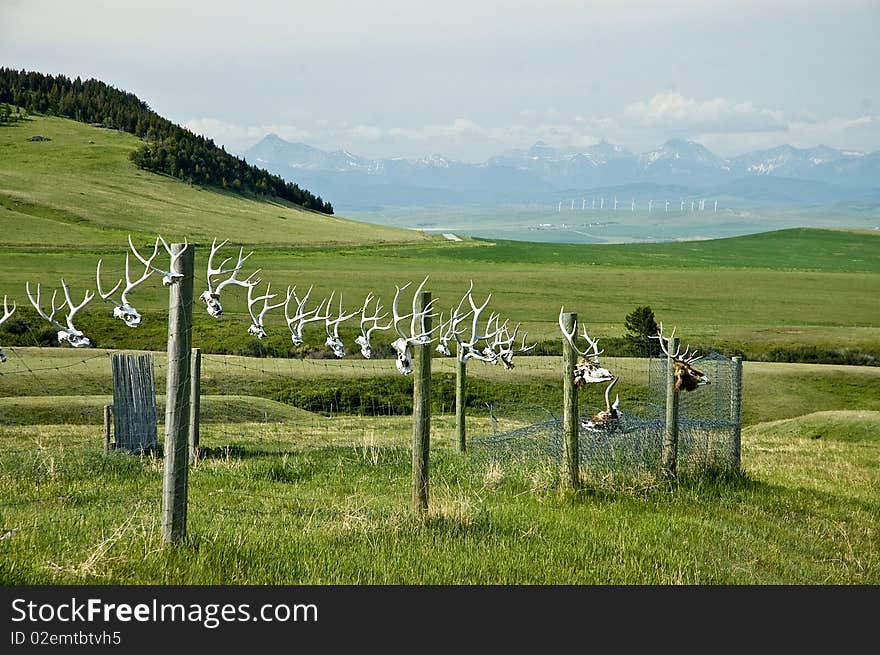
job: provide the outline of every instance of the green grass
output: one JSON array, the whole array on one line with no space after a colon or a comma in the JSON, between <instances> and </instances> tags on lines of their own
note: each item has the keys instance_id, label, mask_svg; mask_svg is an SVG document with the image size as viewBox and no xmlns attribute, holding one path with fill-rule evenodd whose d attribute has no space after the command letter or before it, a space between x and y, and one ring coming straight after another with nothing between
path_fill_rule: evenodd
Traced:
<instances>
[{"instance_id":1,"label":"green grass","mask_svg":"<svg viewBox=\"0 0 880 655\"><path fill-rule=\"evenodd\" d=\"M179 181L137 170L127 157L138 141L133 136L54 118L39 117L0 131L0 291L19 304L17 319L25 320L31 328L18 336L0 327L0 343L37 346L48 327L29 306L23 289L26 280L57 289L63 276L77 294L93 288L96 261L103 256L107 284L122 275L127 234L132 232L140 245L157 233L198 243L196 293L204 289L204 272L209 241L217 236L256 250L249 262L277 292L294 283L300 291L314 284L316 301L335 290L349 310L359 305L369 291L379 294L387 308L397 285L430 275L429 288L443 310L456 304L472 278L479 297L493 293L491 308L523 326L532 339L558 339L557 315L561 306L578 313L595 337L621 337L625 316L638 305L650 305L665 325L677 325L682 339L725 352L742 351L755 360L776 348L846 349L877 354L880 342L880 237L877 233L795 229L712 241L592 246L473 240L455 243L409 231L358 223L190 186ZM245 332L249 319L242 289L224 292L225 316L220 322L208 317L199 303L195 313L194 344L210 352L253 354L261 351L291 354L289 334L278 310L266 317L270 337L259 344ZM155 278L133 292L132 299L145 314L145 324L133 331L110 317L110 305L93 300L78 320L99 347L160 349L165 346L167 294ZM321 329L315 328L307 342L311 349L322 350ZM35 132L52 137L52 142L29 142L26 138ZM351 342L356 326L346 322L341 333Z\"/></svg>"},{"instance_id":2,"label":"green grass","mask_svg":"<svg viewBox=\"0 0 880 655\"><path fill-rule=\"evenodd\" d=\"M190 471L188 541L178 548L162 547L159 526L162 462L118 453L108 456L83 444L93 438L76 428L3 429L0 440L42 446L21 453L4 448L0 478L0 528L17 531L0 542L0 580L5 584L685 584L877 584L880 580L880 525L878 412L832 414L820 419L825 433L821 439L779 433L778 424L753 426L743 434L744 476L684 480L672 489L651 480L588 480L585 491L574 495L557 492L555 472L548 466L498 468L454 455L443 442L432 450L431 508L427 520L417 520L408 512L410 455L405 447L384 444L298 446L292 438L283 452L270 452L253 440L233 449L208 438L209 453Z\"/></svg>"},{"instance_id":3,"label":"green grass","mask_svg":"<svg viewBox=\"0 0 880 655\"><path fill-rule=\"evenodd\" d=\"M491 307L538 338L559 342L559 306L578 313L595 338L619 337L626 313L645 303L686 342L757 357L774 348L880 351L880 238L877 234L822 230L794 230L714 241L657 244L582 246L473 240L454 243L208 190L137 170L127 158L138 142L132 136L41 116L0 132L0 286L20 307L0 333L9 360L0 366L0 538L0 584L280 584L367 583L880 584L880 440L880 367L744 362L743 475L684 479L671 487L649 476L585 476L585 491L562 495L552 465L504 466L454 454L454 421L449 411L453 362L435 359L430 515L422 522L409 514L411 416L407 416L409 380L397 375L389 359L298 359L279 313L267 317L268 338L259 342L245 333L249 320L240 288L224 295L225 316L217 322L195 305L193 343L207 353L203 362L202 455L190 472L189 541L177 548L162 547L159 522L162 460L102 453L101 408L110 398L109 350L163 350L167 341L167 291L154 279L132 294L146 322L134 331L111 318L109 305L93 302L77 322L101 349L37 348L55 337L27 304L24 280L55 287L63 275L77 295L94 286L94 263L103 256L107 279L121 274L127 233L143 243L157 233L198 243L196 293L202 290L207 247L215 236L256 250L250 261L275 288L315 286L315 299L335 290L350 309L372 290L389 307L395 284L431 276L429 287L442 309L456 303L473 278L479 299L492 292ZM559 405L558 357L518 357L515 371L470 365L469 435L489 434L494 427L484 403L493 403L501 432L545 417ZM620 372L624 407L639 400L646 376L644 361L607 357L604 361ZM353 404L388 403L393 416L348 416ZM602 393L592 388L581 394L582 412L598 410ZM156 352L156 377L161 411L166 359ZM323 328L312 326L305 334L311 349L322 350ZM340 333L352 345L355 325L349 322ZM50 142L28 142L31 134L49 135ZM375 340L387 351L388 333Z\"/></svg>"},{"instance_id":4,"label":"green grass","mask_svg":"<svg viewBox=\"0 0 880 655\"><path fill-rule=\"evenodd\" d=\"M202 392L211 398L203 410L206 420L227 422L236 420L226 398L244 396L267 401L326 398L325 410L339 402L341 392L357 395L383 394L386 401L402 405L391 409L405 414L405 402L411 400L410 381L396 373L392 360L335 360L257 359L233 356L204 356L202 366ZM75 423L75 416L91 415L91 423L100 424L100 408L112 392L108 352L52 348L14 348L0 371L0 424L46 422L36 416L48 416L55 396L75 399L70 408L55 410ZM747 425L800 416L818 411L845 410L880 410L880 367L744 362L743 422ZM475 362L467 367L474 414L485 415L484 399L511 413L517 405L530 408L535 420L547 417L542 407L555 412L560 405L559 357L518 357L514 371ZM621 382L617 389L626 403L642 397L647 378L645 359L607 358L605 362L620 374ZM452 404L453 359L436 357L432 363L436 394L446 396L447 410ZM260 413L289 420L280 406L272 402L245 410L243 416L260 418ZM157 396L163 398L166 371L164 353L154 353ZM601 404L601 391L589 389L580 394L585 405ZM28 419L30 410L36 418Z\"/></svg>"},{"instance_id":5,"label":"green grass","mask_svg":"<svg viewBox=\"0 0 880 655\"><path fill-rule=\"evenodd\" d=\"M5 246L53 247L111 247L125 244L128 233L147 239L159 234L169 239L209 242L214 238L256 244L366 243L426 240L422 234L411 231L377 226L307 211L287 203L253 200L227 192L193 186L179 180L137 169L128 156L141 142L132 135L53 117L38 117L0 128L0 228ZM27 138L39 134L53 139L47 142L30 142Z\"/></svg>"}]
</instances>

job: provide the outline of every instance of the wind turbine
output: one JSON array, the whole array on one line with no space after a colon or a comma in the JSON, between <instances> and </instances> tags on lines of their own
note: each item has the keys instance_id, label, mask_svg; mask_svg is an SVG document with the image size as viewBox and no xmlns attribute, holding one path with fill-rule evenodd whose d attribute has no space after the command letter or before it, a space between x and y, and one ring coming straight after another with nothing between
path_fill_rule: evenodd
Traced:
<instances>
[{"instance_id":1,"label":"wind turbine","mask_svg":"<svg viewBox=\"0 0 880 655\"><path fill-rule=\"evenodd\" d=\"M562 201L559 201L558 206L557 212L561 212Z\"/></svg>"},{"instance_id":2,"label":"wind turbine","mask_svg":"<svg viewBox=\"0 0 880 655\"><path fill-rule=\"evenodd\" d=\"M604 208L604 197L601 197L600 200L600 210Z\"/></svg>"},{"instance_id":3,"label":"wind turbine","mask_svg":"<svg viewBox=\"0 0 880 655\"><path fill-rule=\"evenodd\" d=\"M616 196L614 198L614 210L616 213L618 206L618 200Z\"/></svg>"},{"instance_id":4,"label":"wind turbine","mask_svg":"<svg viewBox=\"0 0 880 655\"><path fill-rule=\"evenodd\" d=\"M670 204L668 200L665 200L665 213L669 214L668 213L669 204Z\"/></svg>"},{"instance_id":5,"label":"wind turbine","mask_svg":"<svg viewBox=\"0 0 880 655\"><path fill-rule=\"evenodd\" d=\"M591 202L591 209L594 210L596 209L595 197L592 197Z\"/></svg>"},{"instance_id":6,"label":"wind turbine","mask_svg":"<svg viewBox=\"0 0 880 655\"><path fill-rule=\"evenodd\" d=\"M700 205L699 207L700 211L704 211L705 207L705 199L701 199L700 201Z\"/></svg>"},{"instance_id":7,"label":"wind turbine","mask_svg":"<svg viewBox=\"0 0 880 655\"><path fill-rule=\"evenodd\" d=\"M571 200L571 205L570 210L573 211L574 209L574 199Z\"/></svg>"},{"instance_id":8,"label":"wind turbine","mask_svg":"<svg viewBox=\"0 0 880 655\"><path fill-rule=\"evenodd\" d=\"M649 200L648 203L648 205L649 213L653 212L652 211L653 200Z\"/></svg>"},{"instance_id":9,"label":"wind turbine","mask_svg":"<svg viewBox=\"0 0 880 655\"><path fill-rule=\"evenodd\" d=\"M718 202L716 199L714 202L714 212L717 213Z\"/></svg>"},{"instance_id":10,"label":"wind turbine","mask_svg":"<svg viewBox=\"0 0 880 655\"><path fill-rule=\"evenodd\" d=\"M585 209L586 201L584 197L582 200L582 211L586 210Z\"/></svg>"},{"instance_id":11,"label":"wind turbine","mask_svg":"<svg viewBox=\"0 0 880 655\"><path fill-rule=\"evenodd\" d=\"M684 212L685 206L685 202L682 198L681 200L680 205L680 211L683 212Z\"/></svg>"},{"instance_id":12,"label":"wind turbine","mask_svg":"<svg viewBox=\"0 0 880 655\"><path fill-rule=\"evenodd\" d=\"M635 204L634 198L633 200L632 198L631 205L631 212L634 212Z\"/></svg>"}]
</instances>

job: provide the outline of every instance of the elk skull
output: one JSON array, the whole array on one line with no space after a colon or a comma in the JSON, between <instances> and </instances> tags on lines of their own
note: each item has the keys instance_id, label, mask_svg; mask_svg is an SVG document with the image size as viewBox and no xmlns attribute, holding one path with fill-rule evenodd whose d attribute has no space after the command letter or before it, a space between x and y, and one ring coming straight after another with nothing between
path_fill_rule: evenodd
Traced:
<instances>
[{"instance_id":1,"label":"elk skull","mask_svg":"<svg viewBox=\"0 0 880 655\"><path fill-rule=\"evenodd\" d=\"M583 350L578 349L575 343L575 338L577 331L577 320L573 326L571 332L566 331L562 318L564 311L562 307L559 316L559 325L565 338L571 346L580 356L573 372L575 386L581 387L587 384L610 382L615 378L611 371L599 365L599 356L603 351L598 350L598 339L591 339L585 326L581 329L583 336L589 347Z\"/></svg>"},{"instance_id":2,"label":"elk skull","mask_svg":"<svg viewBox=\"0 0 880 655\"><path fill-rule=\"evenodd\" d=\"M673 359L673 370L674 384L673 388L676 393L683 391L695 391L698 387L710 384L708 376L691 366L701 358L695 349L692 353L689 346L686 347L684 353L680 353L680 344L676 349L674 353L670 353L668 347L675 335L675 327L668 338L662 336L663 327L661 322L658 327L658 335L651 337L658 339L663 353Z\"/></svg>"}]
</instances>

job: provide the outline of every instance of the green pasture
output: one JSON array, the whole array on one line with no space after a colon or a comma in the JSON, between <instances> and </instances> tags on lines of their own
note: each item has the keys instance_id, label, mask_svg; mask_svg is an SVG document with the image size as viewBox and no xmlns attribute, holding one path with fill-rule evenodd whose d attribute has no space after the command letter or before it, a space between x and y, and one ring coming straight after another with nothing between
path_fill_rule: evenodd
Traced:
<instances>
[{"instance_id":1,"label":"green pasture","mask_svg":"<svg viewBox=\"0 0 880 655\"><path fill-rule=\"evenodd\" d=\"M555 468L551 463L508 466L455 454L447 440L432 443L430 509L426 520L415 519L409 511L410 458L406 420L380 419L360 443L339 444L345 421L337 429L311 434L308 446L298 429L277 427L274 437L252 431L203 433L205 452L189 472L188 541L177 547L162 546L159 520L163 461L101 451L89 426L25 426L0 428L0 566L2 584L877 584L880 580L879 411L838 411L749 426L743 433L743 476L685 479L670 487L651 478L596 478L584 471L585 490L575 494L559 493Z\"/></svg>"},{"instance_id":2,"label":"green pasture","mask_svg":"<svg viewBox=\"0 0 880 655\"><path fill-rule=\"evenodd\" d=\"M320 360L250 358L235 356L203 355L202 368L203 418L208 421L235 422L242 420L289 420L292 407L328 409L325 413L344 413L344 397L373 396L393 404L386 413L381 407L378 413L408 414L412 380L397 374L392 360ZM66 348L7 348L8 361L0 369L0 425L42 423L55 412L61 422L101 424L101 408L112 394L109 351L77 350ZM748 425L796 417L819 411L880 410L880 367L748 362L743 362L743 423ZM521 418L529 413L512 411L513 406L528 406L534 419L547 418L542 409L557 412L561 404L559 356L517 356L513 371L477 362L468 364L469 406L476 417L487 415L486 401ZM624 401L642 398L647 380L647 360L635 358L606 358L603 362L620 373L621 381L617 389ZM451 412L453 403L454 359L437 356L432 362L437 411ZM154 356L157 391L160 402L165 392L165 355L157 352ZM580 394L585 407L601 408L601 390L587 389ZM72 404L58 402L67 397Z\"/></svg>"},{"instance_id":3,"label":"green pasture","mask_svg":"<svg viewBox=\"0 0 880 655\"><path fill-rule=\"evenodd\" d=\"M478 301L492 293L490 308L522 326L532 340L557 340L559 308L577 312L595 338L622 337L625 316L638 305L649 305L666 326L678 326L678 335L687 342L727 352L760 353L776 347L809 346L880 351L880 275L874 268L880 260L880 236L824 232L809 235L816 251L825 237L833 241L843 234L853 248L861 249L866 262L860 271L826 259L819 270L774 267L771 255L760 266L661 266L651 257L660 246L641 245L643 252L610 257L608 263L591 261L591 249L602 250L613 246L578 246L583 259L570 256L521 263L485 243L462 247L440 244L426 250L393 245L382 248L314 248L256 251L248 262L279 295L291 284L301 293L314 286L310 308L334 291L348 312L358 308L369 291L377 294L388 311L397 285L413 282L402 296L406 306L416 285L429 274L428 288L447 315L473 280ZM6 344L37 345L39 332L48 327L29 306L23 282L42 283L48 296L64 276L79 300L86 289L94 289L96 261L103 256L104 285L110 285L124 273L124 250L114 252L0 250L0 288L19 304L19 318L26 318L31 330L6 337L0 327L0 337ZM232 287L223 294L224 316L219 320L210 318L198 301L194 309L194 344L208 351L247 354L291 351L290 336L280 309L269 313L265 321L270 336L259 343L245 332L249 321L244 290ZM133 331L111 317L112 306L97 299L80 313L79 323L100 347L161 349L167 337L163 308L167 306L167 292L154 277L130 295L146 316L144 324ZM208 247L202 244L197 251L196 294L203 290ZM764 235L766 251L785 247L790 236L797 242L799 234ZM323 328L312 326L307 331L307 346L322 350ZM353 320L341 325L342 336L351 343L359 326ZM751 246L747 238L730 240L729 248L748 253ZM377 342L388 344L393 338L387 333L377 333ZM533 250L557 248L535 244Z\"/></svg>"},{"instance_id":4,"label":"green pasture","mask_svg":"<svg viewBox=\"0 0 880 655\"><path fill-rule=\"evenodd\" d=\"M377 226L307 211L287 203L254 200L212 189L203 189L172 178L140 170L128 158L140 142L132 135L53 117L39 116L0 128L0 224L4 246L109 247L124 245L128 234L143 242L160 234L168 240L196 240L209 243L214 238L257 244L372 243L426 240L419 232ZM37 134L52 139L33 143L27 139Z\"/></svg>"},{"instance_id":5,"label":"green pasture","mask_svg":"<svg viewBox=\"0 0 880 655\"><path fill-rule=\"evenodd\" d=\"M860 352L868 364L880 354L880 234L799 229L712 241L589 246L469 239L455 243L410 231L361 223L198 187L136 169L127 157L138 141L129 135L54 118L38 117L0 130L0 288L19 308L0 331L8 361L0 365L0 583L5 584L534 584L880 584L880 367L754 362L776 349L792 354ZM65 277L77 299L94 286L95 265L101 257L108 287L122 275L128 233L143 247L157 235L197 243L195 295L201 293L212 238L230 239L224 258L243 246L274 292L313 287L311 307L332 291L350 312L372 291L389 311L396 286L411 281L403 305L426 274L439 311L449 312L473 280L478 301L492 293L491 307L535 339L559 347L559 308L577 312L592 336L608 342L623 335L625 314L644 304L685 342L727 354L744 352L742 475L686 477L671 485L653 476L584 474L584 491L561 494L555 465L545 460L510 465L454 452L453 360L434 358L430 513L424 521L409 512L412 380L396 374L389 350L392 333L375 334L376 359L363 360L353 344L358 322L349 321L339 330L351 352L344 360L326 358L323 325L306 328L306 347L294 348L280 310L267 315L267 339L251 338L243 289L223 292L224 317L212 320L195 301L192 345L202 349L201 455L190 470L189 539L179 547L164 547L159 533L162 459L102 452L101 409L111 401L110 352L154 351L159 411L163 411L168 293L155 276L131 295L146 321L134 330L111 317L112 306L95 299L76 319L96 348L51 347L55 332L26 301L25 281L43 284L46 299ZM513 372L475 362L469 365L468 432L476 437L546 419L561 405L559 356L518 356ZM619 374L623 410L642 400L648 371L645 359L602 356ZM600 388L580 393L581 412L596 412L603 404ZM52 141L27 141L35 133Z\"/></svg>"}]
</instances>

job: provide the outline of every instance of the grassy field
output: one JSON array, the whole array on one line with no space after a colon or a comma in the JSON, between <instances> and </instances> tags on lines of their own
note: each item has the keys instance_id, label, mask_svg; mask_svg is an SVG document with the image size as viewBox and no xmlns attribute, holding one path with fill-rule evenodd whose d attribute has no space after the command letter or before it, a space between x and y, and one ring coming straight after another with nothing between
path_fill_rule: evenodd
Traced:
<instances>
[{"instance_id":1,"label":"grassy field","mask_svg":"<svg viewBox=\"0 0 880 655\"><path fill-rule=\"evenodd\" d=\"M256 244L345 243L370 243L426 240L420 233L362 223L303 210L291 204L251 200L229 193L196 187L175 179L139 170L128 158L140 141L131 134L93 127L65 119L39 116L23 122L0 127L0 223L4 246L59 247L113 247L125 244L128 233L144 242L159 233L167 239L209 242L215 237ZM41 135L52 139L47 142L29 142L32 135Z\"/></svg>"},{"instance_id":2,"label":"grassy field","mask_svg":"<svg viewBox=\"0 0 880 655\"><path fill-rule=\"evenodd\" d=\"M300 291L313 285L316 300L335 290L349 309L359 306L368 291L379 294L388 307L396 285L430 276L429 288L443 309L456 303L473 278L478 295L493 294L490 308L523 325L533 339L557 339L556 317L561 306L578 313L598 338L621 337L625 315L638 305L650 305L665 325L677 325L684 340L727 352L741 351L755 357L780 346L880 351L880 310L874 299L880 295L880 233L798 229L709 241L593 246L474 240L453 243L411 231L365 224L204 189L136 169L127 157L138 141L130 135L55 118L39 117L0 131L0 292L11 296L29 327L16 335L0 327L0 343L24 346L47 342L46 325L29 306L23 289L26 280L56 289L64 276L77 295L94 288L95 263L103 256L107 282L122 275L127 234L143 245L158 232L171 240L185 237L198 244L196 293L203 291L208 245L215 236L256 251L247 264L263 270L262 278L279 291L294 283ZM154 278L131 294L136 306L145 312L145 324L133 331L110 317L110 305L96 300L81 313L79 322L96 344L103 347L162 349L166 338L163 310L167 305L166 291ZM244 332L249 321L241 288L224 293L225 318L217 322L197 309L195 343L207 351L237 354L291 353L289 335L278 310L267 317L268 339L259 343ZM356 326L343 323L342 336L352 340ZM28 142L32 133L49 136L50 142ZM321 350L320 329L308 344Z\"/></svg>"},{"instance_id":3,"label":"grassy field","mask_svg":"<svg viewBox=\"0 0 880 655\"><path fill-rule=\"evenodd\" d=\"M243 435L234 444L205 435L206 454L190 471L188 541L178 548L162 547L159 526L162 460L101 453L88 429L71 425L1 429L0 526L8 537L0 541L0 580L4 584L508 584L878 584L880 580L880 479L878 471L880 412L827 412L749 427L743 434L744 476L686 479L671 488L650 478L592 478L587 470L583 492L561 495L552 464L507 467L454 454L442 439L432 448L430 514L423 522L408 512L410 455L405 446L407 423L384 419L376 424L375 440L344 446L315 434L307 447L294 427L272 442Z\"/></svg>"},{"instance_id":4,"label":"grassy field","mask_svg":"<svg viewBox=\"0 0 880 655\"><path fill-rule=\"evenodd\" d=\"M78 294L94 285L94 263L103 256L107 278L121 274L127 233L144 243L157 233L198 243L196 293L202 292L207 247L216 235L256 251L249 261L277 291L292 283L320 298L334 290L351 309L371 290L389 307L395 285L430 275L430 289L442 309L456 303L473 278L479 299L492 292L491 309L523 325L532 339L560 340L556 319L560 306L578 313L595 338L620 337L626 313L646 304L686 342L755 358L773 349L880 352L880 234L826 230L793 230L714 241L590 246L475 240L452 243L409 231L372 226L212 191L136 170L127 157L137 142L132 136L47 117L0 129L0 292L20 306L0 334L9 361L0 365L0 584L284 584L383 583L880 584L880 394L880 367L744 362L742 475L684 477L671 486L652 475L603 475L584 470L584 491L561 494L553 463L511 465L453 452L452 360L434 360L430 515L422 522L409 514L411 380L395 374L392 360L291 358L322 349L323 326L306 329L307 348L294 350L280 312L267 316L268 339L252 339L242 289L224 295L224 316L217 322L195 306L192 344L203 349L202 454L190 472L189 539L177 549L162 546L159 525L162 460L102 452L101 408L111 400L108 354L115 349L161 351L167 342L167 292L155 278L132 295L146 322L133 331L110 317L110 305L91 304L77 320L99 349L44 348L55 336L26 303L24 280L55 287L63 275ZM468 430L472 436L511 429L559 412L559 358L519 357L514 371L476 364L469 367ZM621 374L619 389L626 409L644 397L645 360L605 357L603 361ZM581 393L582 413L601 408L601 390ZM156 377L161 411L166 359L156 351ZM357 324L347 323L340 332L350 348ZM389 334L375 340L387 357ZM51 137L49 142L26 141L33 133Z\"/></svg>"}]
</instances>

